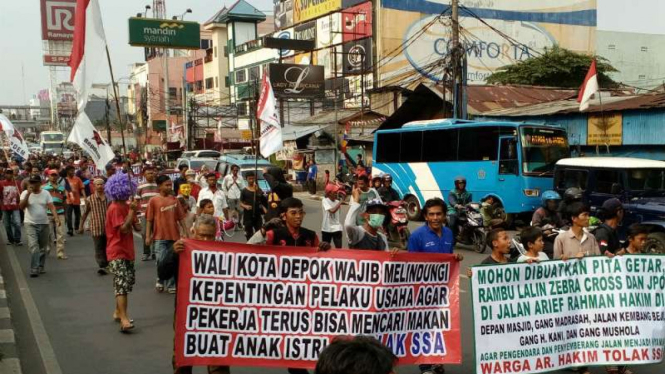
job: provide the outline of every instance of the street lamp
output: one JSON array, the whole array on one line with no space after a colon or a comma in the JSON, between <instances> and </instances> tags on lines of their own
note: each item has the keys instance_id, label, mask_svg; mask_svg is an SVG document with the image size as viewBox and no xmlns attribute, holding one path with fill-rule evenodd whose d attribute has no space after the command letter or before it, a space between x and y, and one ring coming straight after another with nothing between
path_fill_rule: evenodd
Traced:
<instances>
[{"instance_id":1,"label":"street lamp","mask_svg":"<svg viewBox=\"0 0 665 374\"><path fill-rule=\"evenodd\" d=\"M182 21L184 20L184 16L189 13L193 13L192 12L191 8L187 8L186 11L179 16L174 16L173 15L172 20L178 20Z\"/></svg>"},{"instance_id":2,"label":"street lamp","mask_svg":"<svg viewBox=\"0 0 665 374\"><path fill-rule=\"evenodd\" d=\"M149 5L145 5L145 10L146 11L137 13L136 17L139 18L143 18L141 17L147 18L147 13L151 8L151 6Z\"/></svg>"}]
</instances>

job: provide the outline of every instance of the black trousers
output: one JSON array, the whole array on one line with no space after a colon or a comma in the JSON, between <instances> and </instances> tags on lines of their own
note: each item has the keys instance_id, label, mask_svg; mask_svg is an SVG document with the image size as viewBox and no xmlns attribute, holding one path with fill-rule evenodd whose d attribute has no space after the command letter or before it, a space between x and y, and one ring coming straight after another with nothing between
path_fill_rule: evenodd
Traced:
<instances>
[{"instance_id":1,"label":"black trousers","mask_svg":"<svg viewBox=\"0 0 665 374\"><path fill-rule=\"evenodd\" d=\"M263 220L261 215L257 214L253 215L251 210L243 210L243 218L242 223L244 227L246 238L248 240L253 236L256 231L260 230L263 224Z\"/></svg>"},{"instance_id":2,"label":"black trousers","mask_svg":"<svg viewBox=\"0 0 665 374\"><path fill-rule=\"evenodd\" d=\"M81 212L80 205L67 205L66 216L66 220L69 234L72 233L80 227Z\"/></svg>"},{"instance_id":3,"label":"black trousers","mask_svg":"<svg viewBox=\"0 0 665 374\"><path fill-rule=\"evenodd\" d=\"M334 243L335 248L342 248L342 231L337 231L339 232L322 232L322 242L333 243Z\"/></svg>"},{"instance_id":4,"label":"black trousers","mask_svg":"<svg viewBox=\"0 0 665 374\"><path fill-rule=\"evenodd\" d=\"M106 268L108 265L106 250L107 242L107 238L105 234L101 236L93 236L93 240L95 253L95 259L100 269Z\"/></svg>"}]
</instances>

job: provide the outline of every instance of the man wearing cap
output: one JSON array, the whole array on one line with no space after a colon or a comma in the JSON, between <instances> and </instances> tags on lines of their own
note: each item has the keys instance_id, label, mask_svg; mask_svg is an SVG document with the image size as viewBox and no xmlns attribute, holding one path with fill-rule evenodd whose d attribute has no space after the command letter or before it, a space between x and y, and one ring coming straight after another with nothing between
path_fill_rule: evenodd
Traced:
<instances>
[{"instance_id":1,"label":"man wearing cap","mask_svg":"<svg viewBox=\"0 0 665 374\"><path fill-rule=\"evenodd\" d=\"M52 199L57 215L58 221L64 222L66 192L64 186L59 181L59 172L55 169L51 169L46 172L48 178L48 182L42 188L49 193ZM48 213L49 221L52 227L49 231L50 235L48 252L50 252L55 241L56 252L59 259L68 259L64 252L65 246L65 225L55 225L55 218L50 210Z\"/></svg>"},{"instance_id":2,"label":"man wearing cap","mask_svg":"<svg viewBox=\"0 0 665 374\"><path fill-rule=\"evenodd\" d=\"M365 203L365 211L360 213L362 206L359 202L362 191L357 185L352 192L352 198L348 212L345 221L344 228L348 238L349 248L353 249L386 251L388 248L388 243L386 235L381 232L388 214L388 207L379 199L374 199L370 200ZM359 214L363 219L363 225L356 224Z\"/></svg>"},{"instance_id":3,"label":"man wearing cap","mask_svg":"<svg viewBox=\"0 0 665 374\"><path fill-rule=\"evenodd\" d=\"M601 253L606 254L608 253L615 254L622 249L617 230L618 226L621 224L624 214L624 210L623 205L619 199L615 198L610 198L603 203L599 213L599 218L603 219L603 223L595 229L593 233L599 245Z\"/></svg>"},{"instance_id":4,"label":"man wearing cap","mask_svg":"<svg viewBox=\"0 0 665 374\"><path fill-rule=\"evenodd\" d=\"M47 210L50 210L57 226L62 224L57 214L50 194L41 188L41 178L38 176L31 176L29 180L29 188L21 193L19 207L25 211L25 233L28 239L28 244L31 255L31 264L30 277L37 277L41 274L45 273L44 269L46 254L49 238L49 223Z\"/></svg>"}]
</instances>

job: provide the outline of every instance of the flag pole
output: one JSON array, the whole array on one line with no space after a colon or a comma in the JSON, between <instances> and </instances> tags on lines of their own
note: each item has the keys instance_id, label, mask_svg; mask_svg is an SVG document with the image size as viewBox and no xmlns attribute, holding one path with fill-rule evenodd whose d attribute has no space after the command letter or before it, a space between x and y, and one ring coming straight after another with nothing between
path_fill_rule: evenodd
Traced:
<instances>
[{"instance_id":1,"label":"flag pole","mask_svg":"<svg viewBox=\"0 0 665 374\"><path fill-rule=\"evenodd\" d=\"M120 108L118 87L116 87L116 82L114 78L113 68L112 67L109 49L108 44L105 46L107 58L111 79L114 92L118 121L120 125L120 129L122 141L123 155L127 154L125 142L124 131L124 127L121 113ZM112 146L112 144L109 139L109 145Z\"/></svg>"}]
</instances>

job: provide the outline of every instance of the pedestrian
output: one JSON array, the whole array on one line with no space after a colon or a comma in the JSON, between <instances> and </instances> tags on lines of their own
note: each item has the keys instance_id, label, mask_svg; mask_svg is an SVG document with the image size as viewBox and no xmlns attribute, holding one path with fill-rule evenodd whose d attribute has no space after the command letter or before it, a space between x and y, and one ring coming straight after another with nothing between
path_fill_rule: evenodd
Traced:
<instances>
[{"instance_id":1,"label":"pedestrian","mask_svg":"<svg viewBox=\"0 0 665 374\"><path fill-rule=\"evenodd\" d=\"M626 248L620 250L616 255L637 254L643 254L644 247L650 231L648 226L640 224L632 224L628 229L627 238L628 244Z\"/></svg>"},{"instance_id":2,"label":"pedestrian","mask_svg":"<svg viewBox=\"0 0 665 374\"><path fill-rule=\"evenodd\" d=\"M200 192L202 188L196 181L196 172L193 170L189 169L186 173L186 178L191 188L191 195L194 199L198 201L198 197Z\"/></svg>"},{"instance_id":3,"label":"pedestrian","mask_svg":"<svg viewBox=\"0 0 665 374\"><path fill-rule=\"evenodd\" d=\"M189 169L187 165L183 164L182 164L178 166L178 167L180 174L180 175L173 183L173 187L174 197L178 193L180 185L187 182L186 174L188 170Z\"/></svg>"},{"instance_id":4,"label":"pedestrian","mask_svg":"<svg viewBox=\"0 0 665 374\"><path fill-rule=\"evenodd\" d=\"M193 172L196 176L195 178L200 187L203 188L207 187L207 176L210 171L207 165L203 164L199 170L198 173L196 171L192 170L191 169L186 172L188 173Z\"/></svg>"},{"instance_id":5,"label":"pedestrian","mask_svg":"<svg viewBox=\"0 0 665 374\"><path fill-rule=\"evenodd\" d=\"M161 262L166 261L171 254L173 243L181 237L187 237L187 233L184 225L184 213L175 197L172 195L173 185L168 176L161 175L156 178L156 183L159 189L159 195L152 197L148 204L146 215L147 226L146 231L146 244L150 246L154 242L154 248L157 259L157 267ZM169 279L162 279L158 277L157 282L155 287L158 292L162 292L166 289L170 293L176 293L176 286L173 278Z\"/></svg>"},{"instance_id":6,"label":"pedestrian","mask_svg":"<svg viewBox=\"0 0 665 374\"><path fill-rule=\"evenodd\" d=\"M116 173L116 168L114 164L109 162L105 166L106 179L110 178L112 176Z\"/></svg>"},{"instance_id":7,"label":"pedestrian","mask_svg":"<svg viewBox=\"0 0 665 374\"><path fill-rule=\"evenodd\" d=\"M91 171L90 173L88 162L86 157L82 157L79 166L79 170L75 173L77 177L79 177L83 183L85 191L85 196L90 196L92 191L91 184L92 183L91 178Z\"/></svg>"},{"instance_id":8,"label":"pedestrian","mask_svg":"<svg viewBox=\"0 0 665 374\"><path fill-rule=\"evenodd\" d=\"M260 230L263 224L262 216L267 212L267 200L261 189L256 184L256 177L254 172L249 171L246 176L247 186L242 189L240 196L240 205L243 211L242 216L246 239L248 240L253 236L256 231Z\"/></svg>"},{"instance_id":9,"label":"pedestrian","mask_svg":"<svg viewBox=\"0 0 665 374\"><path fill-rule=\"evenodd\" d=\"M196 201L191 195L191 186L188 182L180 185L179 193L178 194L177 199L183 211L185 216L184 221L185 229L188 233L193 226L196 210Z\"/></svg>"},{"instance_id":10,"label":"pedestrian","mask_svg":"<svg viewBox=\"0 0 665 374\"><path fill-rule=\"evenodd\" d=\"M433 198L426 201L423 210L426 224L415 230L408 239L407 247L408 253L432 253L453 254L456 261L463 261L462 255L453 253L454 244L452 231L444 225L446 218L446 204L441 198ZM423 374L444 373L443 365L423 364L419 364L419 370Z\"/></svg>"},{"instance_id":11,"label":"pedestrian","mask_svg":"<svg viewBox=\"0 0 665 374\"><path fill-rule=\"evenodd\" d=\"M49 238L49 223L47 210L51 211L57 226L63 224L59 220L50 194L41 188L41 178L37 176L32 176L29 180L29 188L21 193L19 206L21 210L25 210L25 233L28 240L28 244L31 254L30 277L37 277L41 274L44 274L45 261Z\"/></svg>"},{"instance_id":12,"label":"pedestrian","mask_svg":"<svg viewBox=\"0 0 665 374\"><path fill-rule=\"evenodd\" d=\"M502 228L495 228L488 233L486 241L487 244L492 250L491 254L480 263L482 264L505 264L509 262L507 256L510 251L510 239L507 232Z\"/></svg>"},{"instance_id":13,"label":"pedestrian","mask_svg":"<svg viewBox=\"0 0 665 374\"><path fill-rule=\"evenodd\" d=\"M277 167L264 168L264 177L270 188L270 192L267 198L268 204L267 209L268 211L263 219L267 222L273 218L280 218L280 202L285 199L293 196L293 187L285 181L283 170Z\"/></svg>"},{"instance_id":14,"label":"pedestrian","mask_svg":"<svg viewBox=\"0 0 665 374\"><path fill-rule=\"evenodd\" d=\"M21 237L21 218L19 206L20 201L20 197L22 190L19 183L15 178L13 169L6 169L5 174L5 180L0 181L0 194L2 197L2 203L1 207L2 211L2 219L3 219L9 245L13 245L22 246Z\"/></svg>"},{"instance_id":15,"label":"pedestrian","mask_svg":"<svg viewBox=\"0 0 665 374\"><path fill-rule=\"evenodd\" d=\"M526 226L520 233L521 244L522 244L525 251L525 254L520 255L517 259L516 263L526 262L530 263L535 262L545 261L549 260L548 255L543 251L545 246L543 239L543 233L540 228L531 226Z\"/></svg>"},{"instance_id":16,"label":"pedestrian","mask_svg":"<svg viewBox=\"0 0 665 374\"><path fill-rule=\"evenodd\" d=\"M107 239L106 254L109 262L108 269L114 276L113 282L116 304L113 319L120 324L120 332L126 333L136 327L128 315L128 295L133 289L135 282L135 254L132 230L139 231L141 230L137 217L138 202L133 199L136 186L127 174L119 173L111 177L106 184L104 190L106 197L112 201L106 213L105 231ZM131 197L131 203L127 203Z\"/></svg>"},{"instance_id":17,"label":"pedestrian","mask_svg":"<svg viewBox=\"0 0 665 374\"><path fill-rule=\"evenodd\" d=\"M308 172L306 180L308 187L309 194L315 197L316 193L316 187L318 172L318 167L313 157L308 164Z\"/></svg>"},{"instance_id":18,"label":"pedestrian","mask_svg":"<svg viewBox=\"0 0 665 374\"><path fill-rule=\"evenodd\" d=\"M328 184L325 189L325 196L322 202L323 215L322 222L322 242L334 243L335 248L342 248L342 233L343 229L340 220L340 211L343 201L337 198L341 190L338 187L332 184Z\"/></svg>"},{"instance_id":19,"label":"pedestrian","mask_svg":"<svg viewBox=\"0 0 665 374\"><path fill-rule=\"evenodd\" d=\"M97 274L102 275L107 275L106 269L108 265L107 253L106 220L107 211L109 203L105 194L105 183L103 178L99 177L94 180L93 185L94 189L92 195L86 200L85 209L79 229L80 234L84 233L85 222L90 215L91 220L89 226L93 240L95 255L95 259L98 266Z\"/></svg>"},{"instance_id":20,"label":"pedestrian","mask_svg":"<svg viewBox=\"0 0 665 374\"><path fill-rule=\"evenodd\" d=\"M370 184L369 177L365 175L359 177L356 183L355 189L358 193L353 193L353 197L355 201L359 204L359 210L356 222L356 225L363 226L365 222L365 216L361 213L364 213L366 209L366 203L371 200L381 200L380 195L377 190L371 187Z\"/></svg>"},{"instance_id":21,"label":"pedestrian","mask_svg":"<svg viewBox=\"0 0 665 374\"><path fill-rule=\"evenodd\" d=\"M86 196L83 183L81 179L75 175L75 167L70 165L66 167L66 173L67 209L66 216L68 232L66 233L70 236L74 236L74 227L78 228L80 224L81 212L80 207L81 197L85 198Z\"/></svg>"},{"instance_id":22,"label":"pedestrian","mask_svg":"<svg viewBox=\"0 0 665 374\"><path fill-rule=\"evenodd\" d=\"M216 220L212 215L206 214L200 214L197 218L194 224L192 238L196 240L205 241L215 241ZM173 248L174 254L172 263L164 263L160 269L164 278L173 278L177 280L179 272L179 256L185 249L184 241L181 239L174 243ZM175 335L174 333L174 347L172 359L174 374L192 374L192 367L175 367ZM230 374L230 368L227 366L208 366L208 374ZM173 324L175 329L175 309ZM177 307L177 293L175 304Z\"/></svg>"},{"instance_id":23,"label":"pedestrian","mask_svg":"<svg viewBox=\"0 0 665 374\"><path fill-rule=\"evenodd\" d=\"M228 219L228 207L226 197L223 191L217 188L217 177L215 173L208 173L206 177L207 187L203 188L199 194L199 197L197 203L200 204L201 200L208 199L212 200L215 208L214 216L220 220Z\"/></svg>"},{"instance_id":24,"label":"pedestrian","mask_svg":"<svg viewBox=\"0 0 665 374\"><path fill-rule=\"evenodd\" d=\"M589 227L589 208L583 203L579 202L575 202L567 206L566 217L572 225L569 230L561 233L556 238L554 244L554 259L582 258L586 256L595 255L600 255L600 251L596 239L593 234L587 232L583 229Z\"/></svg>"},{"instance_id":25,"label":"pedestrian","mask_svg":"<svg viewBox=\"0 0 665 374\"><path fill-rule=\"evenodd\" d=\"M60 177L57 169L51 169L47 171L48 181L43 187L44 190L48 191L51 196L57 215L57 217L60 222L65 222L65 199L66 193L65 188L59 181ZM48 213L49 221L52 226L50 230L49 247L48 252L51 252L51 248L55 242L56 255L61 259L67 259L65 252L65 225L55 225L55 218L50 211Z\"/></svg>"},{"instance_id":26,"label":"pedestrian","mask_svg":"<svg viewBox=\"0 0 665 374\"><path fill-rule=\"evenodd\" d=\"M604 222L596 228L593 233L599 245L601 253L606 254L608 253L615 254L621 250L622 248L617 229L622 222L624 215L624 207L620 200L616 198L610 198L603 203L599 213L600 217Z\"/></svg>"},{"instance_id":27,"label":"pedestrian","mask_svg":"<svg viewBox=\"0 0 665 374\"><path fill-rule=\"evenodd\" d=\"M235 165L231 165L231 173L225 176L222 181L222 189L227 199L228 209L230 214L236 213L238 225L242 228L243 220L243 210L240 206L241 193L245 184L243 177L239 173L239 166Z\"/></svg>"},{"instance_id":28,"label":"pedestrian","mask_svg":"<svg viewBox=\"0 0 665 374\"><path fill-rule=\"evenodd\" d=\"M395 369L398 359L390 349L383 345L374 337L366 336L344 337L340 336L335 339L320 352L315 370L315 374L395 374Z\"/></svg>"},{"instance_id":29,"label":"pedestrian","mask_svg":"<svg viewBox=\"0 0 665 374\"><path fill-rule=\"evenodd\" d=\"M349 248L356 249L384 251L388 249L388 241L386 235L382 232L388 212L387 206L379 199L375 199L365 202L364 206L365 210L361 213L362 206L358 201L362 191L357 187L353 189L349 210L345 220L344 227L348 240ZM362 225L357 224L360 215L363 216Z\"/></svg>"},{"instance_id":30,"label":"pedestrian","mask_svg":"<svg viewBox=\"0 0 665 374\"><path fill-rule=\"evenodd\" d=\"M28 176L21 181L21 191L26 190L27 190L29 182L29 177L35 175L40 177L41 179L41 170L36 166L32 166L28 175Z\"/></svg>"},{"instance_id":31,"label":"pedestrian","mask_svg":"<svg viewBox=\"0 0 665 374\"><path fill-rule=\"evenodd\" d=\"M136 198L140 201L140 220L142 228L142 236L143 250L141 260L144 261L155 259L155 255L152 246L145 244L147 243L146 228L147 230L146 214L148 203L152 197L159 195L159 189L156 183L156 174L153 166L145 165L142 171L145 181L138 186Z\"/></svg>"}]
</instances>

